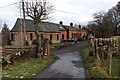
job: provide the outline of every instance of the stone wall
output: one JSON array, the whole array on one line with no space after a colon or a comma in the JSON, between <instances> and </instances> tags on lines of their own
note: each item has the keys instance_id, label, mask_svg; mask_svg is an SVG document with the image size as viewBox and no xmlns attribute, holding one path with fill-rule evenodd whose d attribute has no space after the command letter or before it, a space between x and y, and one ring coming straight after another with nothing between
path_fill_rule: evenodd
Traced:
<instances>
[{"instance_id":1,"label":"stone wall","mask_svg":"<svg viewBox=\"0 0 120 80\"><path fill-rule=\"evenodd\" d=\"M13 64L14 62L15 61L27 59L32 58L36 58L37 45L31 45L33 46L24 47L24 48L13 46L15 47L11 46L7 46L0 49L3 49L1 50L2 52L2 56L3 66L5 63L9 64ZM49 40L48 39L44 39L43 42L43 47L42 45L40 53L37 54L38 58L39 57L45 58L43 57L50 55L50 47Z\"/></svg>"},{"instance_id":2,"label":"stone wall","mask_svg":"<svg viewBox=\"0 0 120 80\"><path fill-rule=\"evenodd\" d=\"M90 53L90 55L94 56L98 58L100 58L104 57L105 59L105 55L106 56L110 53L108 52L112 53L113 56L117 56L120 55L118 48L118 39L116 38L94 38L91 34L88 38L89 47Z\"/></svg>"}]
</instances>

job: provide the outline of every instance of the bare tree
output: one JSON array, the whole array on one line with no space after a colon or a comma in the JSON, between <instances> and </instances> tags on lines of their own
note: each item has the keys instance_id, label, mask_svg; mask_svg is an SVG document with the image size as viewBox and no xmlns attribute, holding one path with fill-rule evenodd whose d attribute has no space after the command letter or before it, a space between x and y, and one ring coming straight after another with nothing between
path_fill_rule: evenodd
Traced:
<instances>
[{"instance_id":1,"label":"bare tree","mask_svg":"<svg viewBox=\"0 0 120 80\"><path fill-rule=\"evenodd\" d=\"M103 17L105 16L105 12L104 11L100 11L98 12L93 15L94 19L94 22L98 24L99 25L101 25L103 21Z\"/></svg>"},{"instance_id":2,"label":"bare tree","mask_svg":"<svg viewBox=\"0 0 120 80\"><path fill-rule=\"evenodd\" d=\"M113 23L111 18L111 14L106 12L101 11L99 12L94 14L94 20L89 23L88 26L88 27L91 31L96 37L103 37L101 38L107 37L111 37L109 36L113 35L113 31L112 27Z\"/></svg>"},{"instance_id":3,"label":"bare tree","mask_svg":"<svg viewBox=\"0 0 120 80\"><path fill-rule=\"evenodd\" d=\"M28 2L29 1L25 2L23 3L25 3L24 6L24 11L26 15L33 19L35 27L35 32L37 39L37 48L36 56L37 58L37 54L40 52L41 46L41 38L39 32L39 27L41 26L39 26L42 20L46 20L50 18L49 15L51 12L52 14L53 8L54 6L49 2L48 2L45 0L34 0L36 1L32 1Z\"/></svg>"},{"instance_id":4,"label":"bare tree","mask_svg":"<svg viewBox=\"0 0 120 80\"><path fill-rule=\"evenodd\" d=\"M114 26L114 35L120 35L119 31L120 32L119 26L118 28L118 24L120 23L120 2L117 2L119 3L115 6L114 6L110 9L109 9L108 13L111 13L112 14L111 18L113 23L114 23L113 28Z\"/></svg>"},{"instance_id":5,"label":"bare tree","mask_svg":"<svg viewBox=\"0 0 120 80\"><path fill-rule=\"evenodd\" d=\"M92 24L91 27L92 25L94 32L93 30L93 34L96 36L94 37L103 37L104 32L103 19L105 15L105 12L103 11L99 11L101 12L98 12L93 15L94 19Z\"/></svg>"}]
</instances>

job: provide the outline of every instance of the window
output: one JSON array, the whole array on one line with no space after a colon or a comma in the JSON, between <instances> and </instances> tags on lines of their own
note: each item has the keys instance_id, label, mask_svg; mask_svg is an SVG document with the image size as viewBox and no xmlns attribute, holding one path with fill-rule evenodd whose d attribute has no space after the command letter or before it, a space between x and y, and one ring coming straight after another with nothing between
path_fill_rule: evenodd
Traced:
<instances>
[{"instance_id":1,"label":"window","mask_svg":"<svg viewBox=\"0 0 120 80\"><path fill-rule=\"evenodd\" d=\"M72 33L72 38L76 38L77 36L77 34L76 33Z\"/></svg>"},{"instance_id":2,"label":"window","mask_svg":"<svg viewBox=\"0 0 120 80\"><path fill-rule=\"evenodd\" d=\"M57 34L57 40L59 40L59 34Z\"/></svg>"},{"instance_id":3,"label":"window","mask_svg":"<svg viewBox=\"0 0 120 80\"><path fill-rule=\"evenodd\" d=\"M62 38L64 41L64 34L62 34Z\"/></svg>"},{"instance_id":4,"label":"window","mask_svg":"<svg viewBox=\"0 0 120 80\"><path fill-rule=\"evenodd\" d=\"M50 40L52 40L52 34L50 34Z\"/></svg>"},{"instance_id":5,"label":"window","mask_svg":"<svg viewBox=\"0 0 120 80\"><path fill-rule=\"evenodd\" d=\"M43 34L41 34L41 38L43 39Z\"/></svg>"},{"instance_id":6,"label":"window","mask_svg":"<svg viewBox=\"0 0 120 80\"><path fill-rule=\"evenodd\" d=\"M82 34L80 32L79 36L80 34L80 38Z\"/></svg>"},{"instance_id":7,"label":"window","mask_svg":"<svg viewBox=\"0 0 120 80\"><path fill-rule=\"evenodd\" d=\"M74 33L72 33L72 38L74 38Z\"/></svg>"},{"instance_id":8,"label":"window","mask_svg":"<svg viewBox=\"0 0 120 80\"><path fill-rule=\"evenodd\" d=\"M33 35L34 34L30 33L30 40L33 40Z\"/></svg>"},{"instance_id":9,"label":"window","mask_svg":"<svg viewBox=\"0 0 120 80\"><path fill-rule=\"evenodd\" d=\"M11 33L11 40L14 41L15 39L15 37L13 33Z\"/></svg>"}]
</instances>

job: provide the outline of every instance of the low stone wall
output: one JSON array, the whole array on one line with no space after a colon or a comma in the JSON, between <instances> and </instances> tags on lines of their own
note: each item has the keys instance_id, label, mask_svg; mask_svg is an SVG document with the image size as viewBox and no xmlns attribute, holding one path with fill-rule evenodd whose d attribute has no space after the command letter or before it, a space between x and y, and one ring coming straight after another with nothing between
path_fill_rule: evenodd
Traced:
<instances>
[{"instance_id":1,"label":"low stone wall","mask_svg":"<svg viewBox=\"0 0 120 80\"><path fill-rule=\"evenodd\" d=\"M91 34L88 39L90 39L88 41L89 45L90 55L93 56L98 57L96 58L101 57L99 58L103 57L108 56L110 52L111 53L112 53L113 56L117 56L120 55L120 53L118 47L118 39L116 38L94 38Z\"/></svg>"},{"instance_id":2,"label":"low stone wall","mask_svg":"<svg viewBox=\"0 0 120 80\"><path fill-rule=\"evenodd\" d=\"M35 57L36 50L36 46L31 46L33 47L26 48L22 48L10 47L6 47L2 48L2 65L3 67L7 65L8 64L12 64L15 62L13 61L23 60L29 58L31 58Z\"/></svg>"},{"instance_id":3,"label":"low stone wall","mask_svg":"<svg viewBox=\"0 0 120 80\"><path fill-rule=\"evenodd\" d=\"M14 61L18 60L16 61L25 59L30 58L34 58L39 57L44 58L46 56L50 55L50 49L49 40L48 39L44 39L43 44L44 45L39 48L41 48L39 52L37 54L37 45L34 45L22 48L13 46L9 46L3 47L1 51L2 51L2 60L3 66L5 63L9 64L13 64L14 62Z\"/></svg>"}]
</instances>

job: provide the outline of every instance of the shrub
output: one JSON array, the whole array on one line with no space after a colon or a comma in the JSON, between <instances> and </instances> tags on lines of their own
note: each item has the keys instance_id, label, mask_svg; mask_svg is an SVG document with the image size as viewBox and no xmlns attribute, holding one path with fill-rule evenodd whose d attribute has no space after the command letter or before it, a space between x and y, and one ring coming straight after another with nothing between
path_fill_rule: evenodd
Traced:
<instances>
[{"instance_id":1,"label":"shrub","mask_svg":"<svg viewBox=\"0 0 120 80\"><path fill-rule=\"evenodd\" d=\"M37 39L33 40L32 43L33 45L37 45L38 44Z\"/></svg>"}]
</instances>

